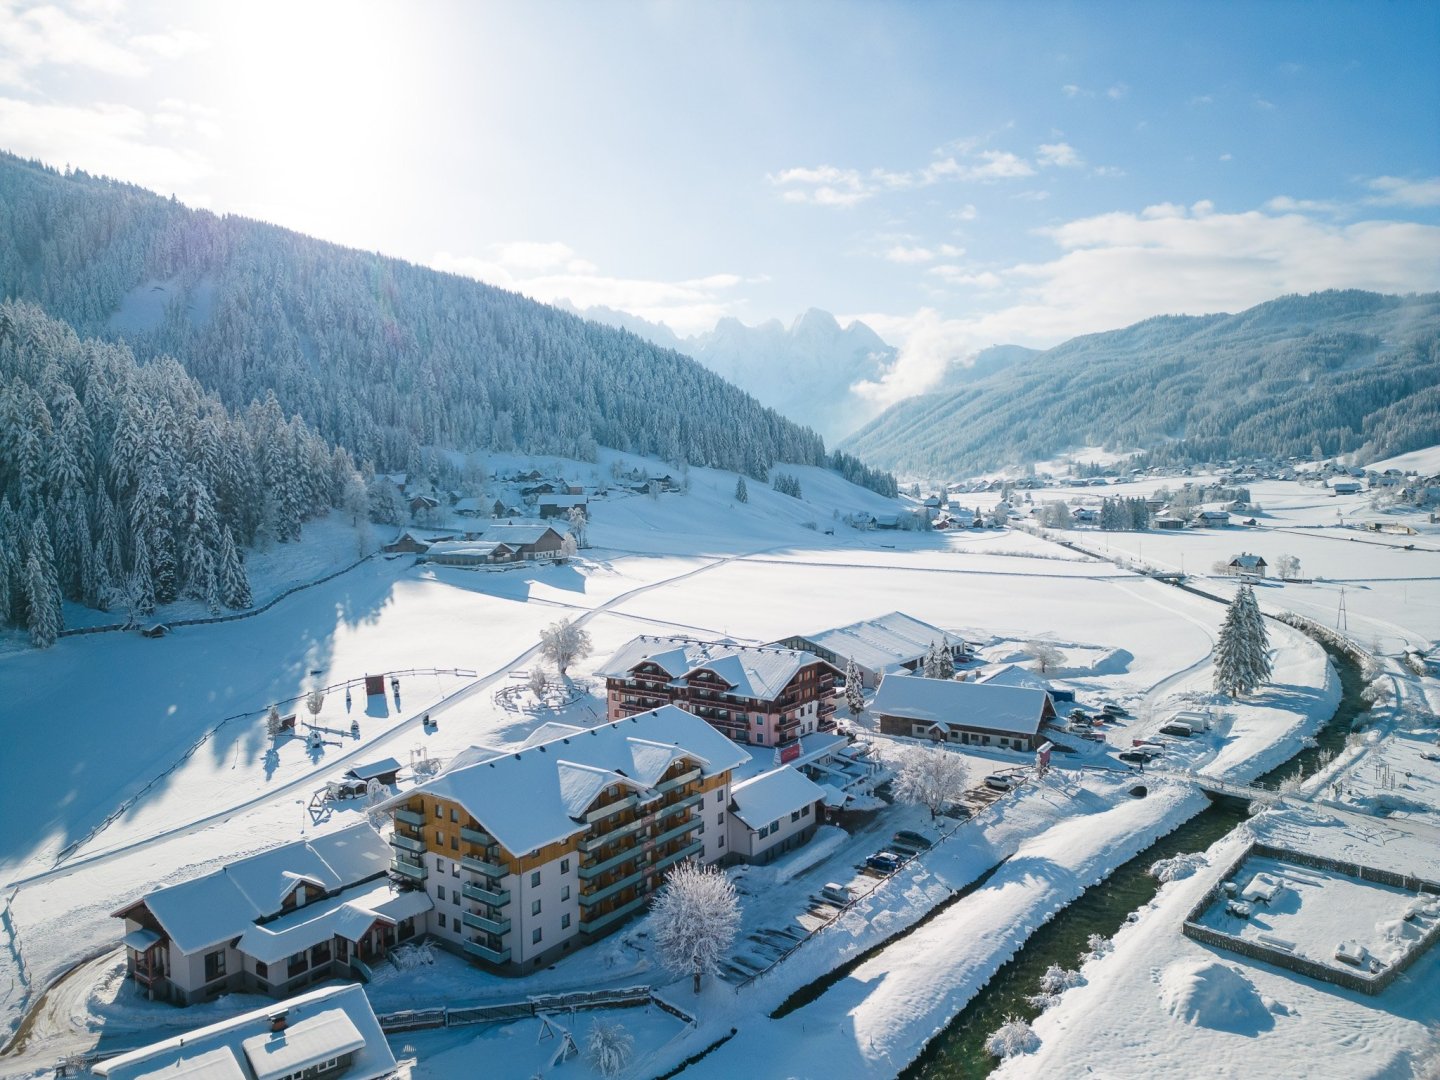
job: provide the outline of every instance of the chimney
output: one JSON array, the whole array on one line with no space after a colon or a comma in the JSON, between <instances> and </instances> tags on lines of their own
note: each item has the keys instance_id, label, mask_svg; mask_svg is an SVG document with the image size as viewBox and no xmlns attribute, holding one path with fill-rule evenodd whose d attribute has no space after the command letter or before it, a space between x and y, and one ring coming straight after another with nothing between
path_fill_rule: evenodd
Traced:
<instances>
[{"instance_id":1,"label":"chimney","mask_svg":"<svg viewBox=\"0 0 1440 1080\"><path fill-rule=\"evenodd\" d=\"M271 1027L270 1028L271 1032L280 1032L285 1030L288 1022L287 1017L287 1013L282 1011L271 1015L269 1018Z\"/></svg>"}]
</instances>

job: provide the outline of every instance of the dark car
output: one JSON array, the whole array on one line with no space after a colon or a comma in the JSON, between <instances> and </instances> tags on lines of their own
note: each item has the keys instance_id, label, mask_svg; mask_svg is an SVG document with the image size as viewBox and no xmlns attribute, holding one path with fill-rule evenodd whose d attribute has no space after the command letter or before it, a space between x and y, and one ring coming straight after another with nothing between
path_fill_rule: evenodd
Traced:
<instances>
[{"instance_id":1,"label":"dark car","mask_svg":"<svg viewBox=\"0 0 1440 1080\"><path fill-rule=\"evenodd\" d=\"M894 833L893 839L898 843L921 849L927 849L931 847L933 842L922 833L912 830L901 830Z\"/></svg>"},{"instance_id":2,"label":"dark car","mask_svg":"<svg viewBox=\"0 0 1440 1080\"><path fill-rule=\"evenodd\" d=\"M901 857L891 851L880 851L866 858L865 866L886 874L892 873L899 869L902 863Z\"/></svg>"}]
</instances>

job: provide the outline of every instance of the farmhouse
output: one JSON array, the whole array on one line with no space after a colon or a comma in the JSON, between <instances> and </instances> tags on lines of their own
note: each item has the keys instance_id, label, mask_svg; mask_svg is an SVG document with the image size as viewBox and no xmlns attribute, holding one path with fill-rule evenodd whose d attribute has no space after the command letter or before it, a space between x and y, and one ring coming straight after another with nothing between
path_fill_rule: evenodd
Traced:
<instances>
[{"instance_id":1,"label":"farmhouse","mask_svg":"<svg viewBox=\"0 0 1440 1080\"><path fill-rule=\"evenodd\" d=\"M429 549L431 542L417 538L411 531L404 531L392 542L383 546L382 550L387 553L409 553L422 554Z\"/></svg>"},{"instance_id":2,"label":"farmhouse","mask_svg":"<svg viewBox=\"0 0 1440 1080\"><path fill-rule=\"evenodd\" d=\"M472 540L456 540L433 543L420 557L420 561L449 566L470 567L515 561L518 557L516 550L508 545L502 543Z\"/></svg>"},{"instance_id":3,"label":"farmhouse","mask_svg":"<svg viewBox=\"0 0 1440 1080\"><path fill-rule=\"evenodd\" d=\"M515 552L517 558L542 561L562 558L563 535L553 527L541 524L500 524L483 525L479 530L479 539L504 544Z\"/></svg>"},{"instance_id":4,"label":"farmhouse","mask_svg":"<svg viewBox=\"0 0 1440 1080\"><path fill-rule=\"evenodd\" d=\"M558 518L563 518L568 516L572 510L578 508L583 511L588 508L588 500L584 495L574 494L546 494L540 496L537 502L537 508L541 519Z\"/></svg>"},{"instance_id":5,"label":"farmhouse","mask_svg":"<svg viewBox=\"0 0 1440 1080\"><path fill-rule=\"evenodd\" d=\"M807 651L773 646L754 647L676 637L640 637L630 641L605 662L600 672L607 680L608 717L614 719L671 703L699 716L734 741L773 747L813 732L833 730L834 686L839 671L829 662Z\"/></svg>"},{"instance_id":6,"label":"farmhouse","mask_svg":"<svg viewBox=\"0 0 1440 1080\"><path fill-rule=\"evenodd\" d=\"M336 977L367 977L369 965L383 958L390 946L412 937L430 902L424 895L397 891L384 879L390 858L388 845L370 825L363 823L330 834L289 844L231 864L202 877L154 891L113 913L124 920L127 973L148 996L186 1005L237 990L284 997L313 982Z\"/></svg>"},{"instance_id":7,"label":"farmhouse","mask_svg":"<svg viewBox=\"0 0 1440 1080\"><path fill-rule=\"evenodd\" d=\"M509 753L474 747L458 756L440 775L385 803L395 820L393 875L426 899L427 929L443 947L511 972L542 966L610 931L644 907L671 867L689 857L712 863L727 855L727 814L731 797L731 772L750 755L698 718L671 705L589 729L552 725L546 734L556 736Z\"/></svg>"},{"instance_id":8,"label":"farmhouse","mask_svg":"<svg viewBox=\"0 0 1440 1080\"><path fill-rule=\"evenodd\" d=\"M1039 688L921 678L917 676L892 676L883 681L870 707L879 718L881 733L949 741L957 744L989 746L1021 750L1033 749L1041 743L1040 726L1057 716L1050 694Z\"/></svg>"},{"instance_id":9,"label":"farmhouse","mask_svg":"<svg viewBox=\"0 0 1440 1080\"><path fill-rule=\"evenodd\" d=\"M1362 485L1360 481L1356 480L1337 480L1331 484L1332 495L1348 495L1361 493Z\"/></svg>"},{"instance_id":10,"label":"farmhouse","mask_svg":"<svg viewBox=\"0 0 1440 1080\"><path fill-rule=\"evenodd\" d=\"M1200 524L1204 526L1219 527L1229 526L1230 515L1227 511L1219 510L1201 510L1197 516Z\"/></svg>"},{"instance_id":11,"label":"farmhouse","mask_svg":"<svg viewBox=\"0 0 1440 1080\"><path fill-rule=\"evenodd\" d=\"M947 645L956 664L968 661L964 640L953 639L939 628L897 611L872 619L829 630L786 638L776 644L790 648L803 649L815 654L843 671L848 661L853 659L859 669L863 686L874 687L882 674L918 669L932 646L938 644Z\"/></svg>"},{"instance_id":12,"label":"farmhouse","mask_svg":"<svg viewBox=\"0 0 1440 1080\"><path fill-rule=\"evenodd\" d=\"M1268 565L1262 556L1247 553L1243 553L1233 558L1228 564L1229 573L1238 576L1244 575L1249 576L1265 577Z\"/></svg>"},{"instance_id":13,"label":"farmhouse","mask_svg":"<svg viewBox=\"0 0 1440 1080\"><path fill-rule=\"evenodd\" d=\"M357 983L319 989L290 999L280 1005L261 1008L95 1063L93 1073L108 1080L259 1080L343 1076L350 1080L378 1080L395 1074L396 1062L364 991Z\"/></svg>"}]
</instances>

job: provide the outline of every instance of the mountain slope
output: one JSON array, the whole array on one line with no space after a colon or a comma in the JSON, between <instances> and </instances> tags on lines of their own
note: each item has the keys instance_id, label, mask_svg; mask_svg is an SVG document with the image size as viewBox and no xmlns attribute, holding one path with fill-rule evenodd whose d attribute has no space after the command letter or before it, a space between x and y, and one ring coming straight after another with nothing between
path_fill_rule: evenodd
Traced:
<instances>
[{"instance_id":1,"label":"mountain slope","mask_svg":"<svg viewBox=\"0 0 1440 1080\"><path fill-rule=\"evenodd\" d=\"M195 211L132 186L52 170L3 154L0 173L0 296L34 301L82 334L125 340L141 360L171 354L232 409L273 391L285 413L302 415L322 436L351 450L357 460L399 468L412 467L423 445L554 453L593 460L597 445L760 475L775 461L825 463L823 441L682 355L489 286L370 253L346 249L257 222Z\"/></svg>"},{"instance_id":2,"label":"mountain slope","mask_svg":"<svg viewBox=\"0 0 1440 1080\"><path fill-rule=\"evenodd\" d=\"M786 327L776 319L751 327L732 317L722 318L712 331L682 339L667 327L607 308L591 308L580 313L589 319L630 330L655 343L685 353L767 405L821 433L826 439L836 439L853 431L874 413L874 407L849 391L858 381L877 379L894 360L898 351L858 319L843 328L831 313L811 308Z\"/></svg>"},{"instance_id":3,"label":"mountain slope","mask_svg":"<svg viewBox=\"0 0 1440 1080\"><path fill-rule=\"evenodd\" d=\"M1084 446L1149 449L1153 460L1185 462L1244 456L1328 456L1355 451L1368 460L1440 442L1440 294L1400 297L1354 291L1280 297L1239 314L1153 318L1121 330L1080 337L1038 354L1014 360L956 389L930 393L898 403L843 443L844 449L885 467L915 472L966 473L1026 464Z\"/></svg>"}]
</instances>

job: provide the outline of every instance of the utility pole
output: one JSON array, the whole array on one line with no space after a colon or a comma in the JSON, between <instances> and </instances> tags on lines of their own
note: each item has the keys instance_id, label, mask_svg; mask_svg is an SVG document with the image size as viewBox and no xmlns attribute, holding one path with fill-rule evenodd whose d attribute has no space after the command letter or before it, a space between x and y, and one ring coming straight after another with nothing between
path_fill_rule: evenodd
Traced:
<instances>
[{"instance_id":1,"label":"utility pole","mask_svg":"<svg viewBox=\"0 0 1440 1080\"><path fill-rule=\"evenodd\" d=\"M1345 600L1345 587L1341 585L1339 602L1337 614L1337 629L1348 630L1348 619Z\"/></svg>"}]
</instances>

